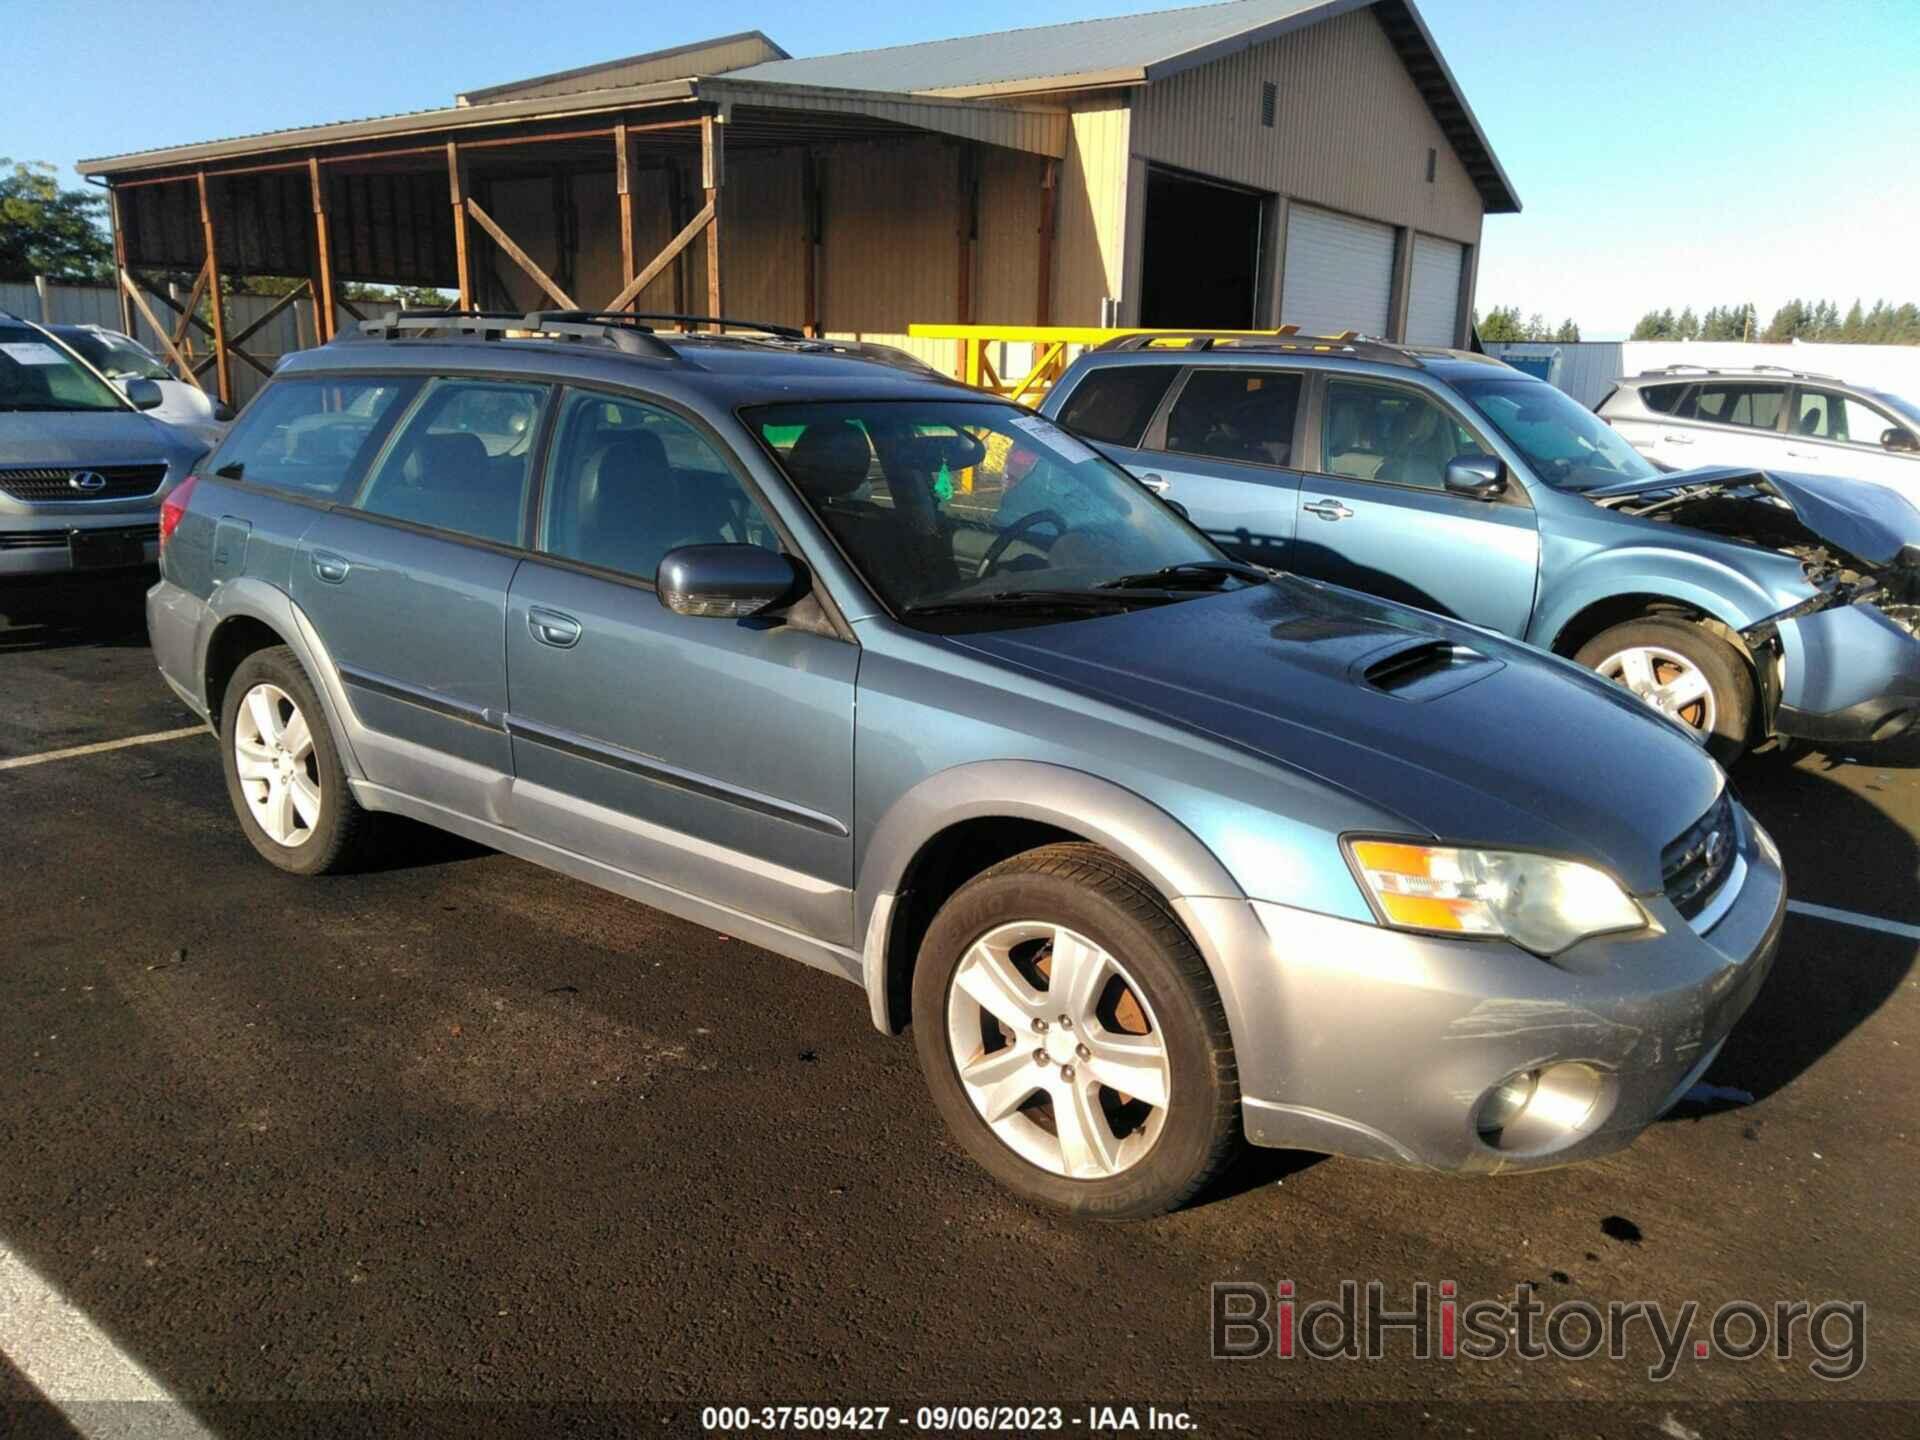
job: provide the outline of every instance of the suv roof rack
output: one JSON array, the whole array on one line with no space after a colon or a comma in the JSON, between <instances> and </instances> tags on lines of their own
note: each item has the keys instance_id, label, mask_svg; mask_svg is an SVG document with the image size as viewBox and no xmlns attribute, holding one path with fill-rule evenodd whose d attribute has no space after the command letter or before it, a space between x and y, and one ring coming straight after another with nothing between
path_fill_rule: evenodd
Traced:
<instances>
[{"instance_id":1,"label":"suv roof rack","mask_svg":"<svg viewBox=\"0 0 1920 1440\"><path fill-rule=\"evenodd\" d=\"M682 329L698 326L710 326L723 333L730 331L755 332L793 340L809 339L803 330L794 327L739 318L660 312L559 310L534 312L528 317L569 322L597 321L603 323L616 323L651 334L657 326L646 322L668 322Z\"/></svg>"},{"instance_id":2,"label":"suv roof rack","mask_svg":"<svg viewBox=\"0 0 1920 1440\"><path fill-rule=\"evenodd\" d=\"M1344 353L1371 360L1417 368L1420 363L1411 347L1369 336L1350 330L1328 335L1302 334L1295 325L1285 325L1275 331L1253 332L1217 331L1161 331L1124 335L1105 342L1097 349L1125 351L1209 351L1230 349L1263 352L1302 353Z\"/></svg>"},{"instance_id":3,"label":"suv roof rack","mask_svg":"<svg viewBox=\"0 0 1920 1440\"><path fill-rule=\"evenodd\" d=\"M1693 362L1679 362L1641 372L1645 376L1679 375L1733 376L1761 374L1842 384L1848 383L1834 375L1802 371L1785 366L1770 364L1757 364L1750 366L1717 367Z\"/></svg>"},{"instance_id":4,"label":"suv roof rack","mask_svg":"<svg viewBox=\"0 0 1920 1440\"><path fill-rule=\"evenodd\" d=\"M538 335L575 340L597 340L628 354L678 360L678 354L644 327L619 327L588 319L575 319L588 312L532 312L469 310L393 310L377 319L362 321L357 331L343 330L329 343L440 337L450 333L459 337L492 341Z\"/></svg>"}]
</instances>

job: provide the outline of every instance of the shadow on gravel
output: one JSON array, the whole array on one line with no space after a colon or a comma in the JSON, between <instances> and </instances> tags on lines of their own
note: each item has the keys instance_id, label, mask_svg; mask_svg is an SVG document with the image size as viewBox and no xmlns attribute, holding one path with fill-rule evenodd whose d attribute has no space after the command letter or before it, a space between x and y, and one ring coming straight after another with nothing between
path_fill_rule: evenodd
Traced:
<instances>
[{"instance_id":1,"label":"shadow on gravel","mask_svg":"<svg viewBox=\"0 0 1920 1440\"><path fill-rule=\"evenodd\" d=\"M0 585L0 654L83 647L143 647L148 644L143 597L155 578L150 570L99 576L80 581L70 579L10 581Z\"/></svg>"}]
</instances>

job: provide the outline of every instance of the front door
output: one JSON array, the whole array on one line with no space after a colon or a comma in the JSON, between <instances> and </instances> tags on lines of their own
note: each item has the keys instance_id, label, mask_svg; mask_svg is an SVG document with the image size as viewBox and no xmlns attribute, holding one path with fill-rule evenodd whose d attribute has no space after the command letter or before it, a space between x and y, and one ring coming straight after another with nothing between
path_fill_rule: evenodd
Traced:
<instances>
[{"instance_id":1,"label":"front door","mask_svg":"<svg viewBox=\"0 0 1920 1440\"><path fill-rule=\"evenodd\" d=\"M836 946L851 941L853 715L858 649L852 642L796 624L681 616L661 605L653 584L661 557L680 545L736 543L779 548L780 539L716 439L668 408L592 391L568 391L555 432L535 552L514 576L505 619L513 823L525 832L675 890Z\"/></svg>"},{"instance_id":2,"label":"front door","mask_svg":"<svg viewBox=\"0 0 1920 1440\"><path fill-rule=\"evenodd\" d=\"M1838 392L1803 386L1796 390L1785 463L1780 468L1873 481L1899 490L1920 502L1920 450L1913 449L1913 431L1908 423L1858 398Z\"/></svg>"},{"instance_id":3,"label":"front door","mask_svg":"<svg viewBox=\"0 0 1920 1440\"><path fill-rule=\"evenodd\" d=\"M1510 480L1507 495L1488 501L1444 489L1446 465L1455 458L1494 453L1462 418L1421 389L1391 383L1340 378L1325 381L1316 446L1318 470L1301 480L1298 522L1290 569L1513 635L1523 635L1532 614L1538 570L1538 534L1535 514L1520 483Z\"/></svg>"}]
</instances>

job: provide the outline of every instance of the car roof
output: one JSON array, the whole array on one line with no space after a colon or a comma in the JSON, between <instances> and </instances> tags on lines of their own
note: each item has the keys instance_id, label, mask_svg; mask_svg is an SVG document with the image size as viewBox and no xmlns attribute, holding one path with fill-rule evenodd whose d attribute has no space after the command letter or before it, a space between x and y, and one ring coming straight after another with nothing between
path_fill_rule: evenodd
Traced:
<instances>
[{"instance_id":1,"label":"car roof","mask_svg":"<svg viewBox=\"0 0 1920 1440\"><path fill-rule=\"evenodd\" d=\"M1279 332L1241 332L1219 331L1144 332L1115 338L1082 355L1076 367L1141 364L1309 367L1389 373L1394 369L1424 372L1448 381L1486 378L1488 369L1508 372L1501 378L1536 379L1490 355L1462 349L1393 342L1348 332L1334 335L1316 335L1294 332L1288 327Z\"/></svg>"},{"instance_id":2,"label":"car roof","mask_svg":"<svg viewBox=\"0 0 1920 1440\"><path fill-rule=\"evenodd\" d=\"M1795 370L1788 367L1766 365L1744 366L1713 366L1677 364L1614 379L1615 385L1680 384L1717 380L1787 383L1804 380L1846 388L1851 384L1833 375Z\"/></svg>"}]
</instances>

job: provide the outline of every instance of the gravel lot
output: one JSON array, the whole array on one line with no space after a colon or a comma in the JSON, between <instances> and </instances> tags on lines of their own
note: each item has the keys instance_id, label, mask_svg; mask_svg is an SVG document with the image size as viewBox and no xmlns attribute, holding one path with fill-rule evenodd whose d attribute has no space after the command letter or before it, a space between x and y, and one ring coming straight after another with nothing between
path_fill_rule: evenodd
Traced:
<instances>
[{"instance_id":1,"label":"gravel lot","mask_svg":"<svg viewBox=\"0 0 1920 1440\"><path fill-rule=\"evenodd\" d=\"M0 1247L216 1433L697 1430L701 1402L887 1404L972 1401L1067 1406L1065 1430L1088 1430L1087 1403L1186 1408L1200 1433L1653 1434L1692 1436L1914 1433L1920 1393L1920 976L1913 937L1794 914L1774 977L1707 1079L1737 1095L1680 1109L1620 1156L1582 1168L1500 1179L1455 1179L1297 1155L1257 1155L1209 1203L1152 1224L1107 1228L1034 1213L1002 1194L941 1132L906 1041L875 1034L857 991L829 977L508 858L408 828L379 872L307 882L283 876L255 858L230 816L213 741L199 735L0 772ZM1415 1359L1404 1336L1378 1361L1209 1359L1209 1281L1293 1282L1303 1302L1376 1278L1403 1308L1416 1281L1456 1283L1462 1301L1537 1286L1541 1300L1695 1302L1864 1301L1867 1363L1850 1381L1817 1379L1804 1343L1791 1358L1684 1357L1663 1383L1644 1329L1624 1360ZM151 665L135 585L0 590L0 760L190 725ZM1920 753L1751 759L1734 779L1785 850L1796 900L1920 926ZM0 1435L95 1433L105 1410L40 1406L29 1379L58 1340L8 1297L0 1263ZM1595 784L1633 784L1631 762L1596 756ZM1379 1402L1366 1417L1330 1402Z\"/></svg>"}]
</instances>

